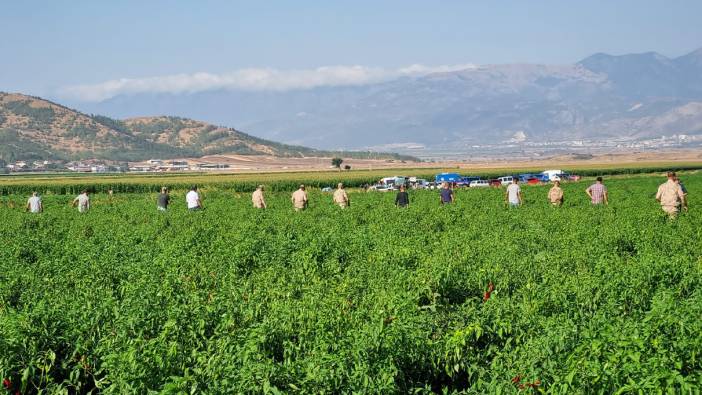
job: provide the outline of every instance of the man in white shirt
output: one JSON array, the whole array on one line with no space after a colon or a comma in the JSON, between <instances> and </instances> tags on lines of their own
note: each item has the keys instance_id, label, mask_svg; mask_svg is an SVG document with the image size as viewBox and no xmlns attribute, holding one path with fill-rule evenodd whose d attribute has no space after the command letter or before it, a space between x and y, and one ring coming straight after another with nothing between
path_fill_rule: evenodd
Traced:
<instances>
[{"instance_id":1,"label":"man in white shirt","mask_svg":"<svg viewBox=\"0 0 702 395\"><path fill-rule=\"evenodd\" d=\"M77 206L80 213L84 213L88 211L90 208L90 201L87 190L83 190L80 195L77 196L73 201L72 206L75 207Z\"/></svg>"},{"instance_id":2,"label":"man in white shirt","mask_svg":"<svg viewBox=\"0 0 702 395\"><path fill-rule=\"evenodd\" d=\"M512 183L507 188L506 192L505 197L511 208L512 207L519 207L522 203L522 198L520 186L518 184L518 180L515 176L512 181Z\"/></svg>"},{"instance_id":3,"label":"man in white shirt","mask_svg":"<svg viewBox=\"0 0 702 395\"><path fill-rule=\"evenodd\" d=\"M43 207L41 199L38 195L37 192L33 192L31 197L28 200L26 208L29 212L34 213L40 213L43 211Z\"/></svg>"},{"instance_id":4,"label":"man in white shirt","mask_svg":"<svg viewBox=\"0 0 702 395\"><path fill-rule=\"evenodd\" d=\"M193 211L199 210L203 208L201 202L199 194L197 191L197 186L192 186L190 191L186 195L186 201L188 210Z\"/></svg>"}]
</instances>

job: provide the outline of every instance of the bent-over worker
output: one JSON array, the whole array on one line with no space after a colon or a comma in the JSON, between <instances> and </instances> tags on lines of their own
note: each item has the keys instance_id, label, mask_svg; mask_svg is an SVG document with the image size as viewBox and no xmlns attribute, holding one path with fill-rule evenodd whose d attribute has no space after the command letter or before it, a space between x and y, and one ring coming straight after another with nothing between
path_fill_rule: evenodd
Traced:
<instances>
[{"instance_id":1,"label":"bent-over worker","mask_svg":"<svg viewBox=\"0 0 702 395\"><path fill-rule=\"evenodd\" d=\"M78 206L78 212L83 213L87 212L90 208L90 201L87 190L83 190L80 195L79 195L73 200L72 205L74 207Z\"/></svg>"}]
</instances>

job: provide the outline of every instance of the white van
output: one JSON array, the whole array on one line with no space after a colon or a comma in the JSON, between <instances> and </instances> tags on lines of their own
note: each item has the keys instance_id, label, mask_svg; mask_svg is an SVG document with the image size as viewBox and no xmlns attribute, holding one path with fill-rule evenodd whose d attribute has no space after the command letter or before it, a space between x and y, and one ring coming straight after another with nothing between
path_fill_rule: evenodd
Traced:
<instances>
[{"instance_id":1,"label":"white van","mask_svg":"<svg viewBox=\"0 0 702 395\"><path fill-rule=\"evenodd\" d=\"M499 177L498 179L503 187L504 186L511 184L513 182L514 178L513 176L502 176L504 177Z\"/></svg>"},{"instance_id":2,"label":"white van","mask_svg":"<svg viewBox=\"0 0 702 395\"><path fill-rule=\"evenodd\" d=\"M547 177L549 181L560 181L560 177L563 172L562 170L546 170L541 173L541 174Z\"/></svg>"},{"instance_id":3,"label":"white van","mask_svg":"<svg viewBox=\"0 0 702 395\"><path fill-rule=\"evenodd\" d=\"M490 186L488 181L486 180L474 180L469 183L469 187L488 187Z\"/></svg>"}]
</instances>

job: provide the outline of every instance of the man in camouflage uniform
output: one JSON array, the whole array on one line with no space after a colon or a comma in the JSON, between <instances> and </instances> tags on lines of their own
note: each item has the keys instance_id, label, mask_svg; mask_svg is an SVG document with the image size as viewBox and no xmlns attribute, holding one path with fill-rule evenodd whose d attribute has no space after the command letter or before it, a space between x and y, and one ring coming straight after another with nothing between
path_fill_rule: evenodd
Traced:
<instances>
[{"instance_id":1,"label":"man in camouflage uniform","mask_svg":"<svg viewBox=\"0 0 702 395\"><path fill-rule=\"evenodd\" d=\"M668 180L659 186L656 196L656 198L661 204L662 209L671 217L675 217L678 213L681 205L685 208L685 196L679 184L675 182L676 176L675 172L668 172L667 175Z\"/></svg>"}]
</instances>

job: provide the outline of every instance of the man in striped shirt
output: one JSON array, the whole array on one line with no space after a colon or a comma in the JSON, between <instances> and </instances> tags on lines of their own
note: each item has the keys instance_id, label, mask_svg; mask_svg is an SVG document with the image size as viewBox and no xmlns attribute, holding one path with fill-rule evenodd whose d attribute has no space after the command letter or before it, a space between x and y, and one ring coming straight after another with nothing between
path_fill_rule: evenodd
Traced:
<instances>
[{"instance_id":1,"label":"man in striped shirt","mask_svg":"<svg viewBox=\"0 0 702 395\"><path fill-rule=\"evenodd\" d=\"M606 186L604 186L602 177L597 177L596 183L589 186L586 190L587 195L589 196L593 205L598 205L603 204L608 205L608 194Z\"/></svg>"}]
</instances>

